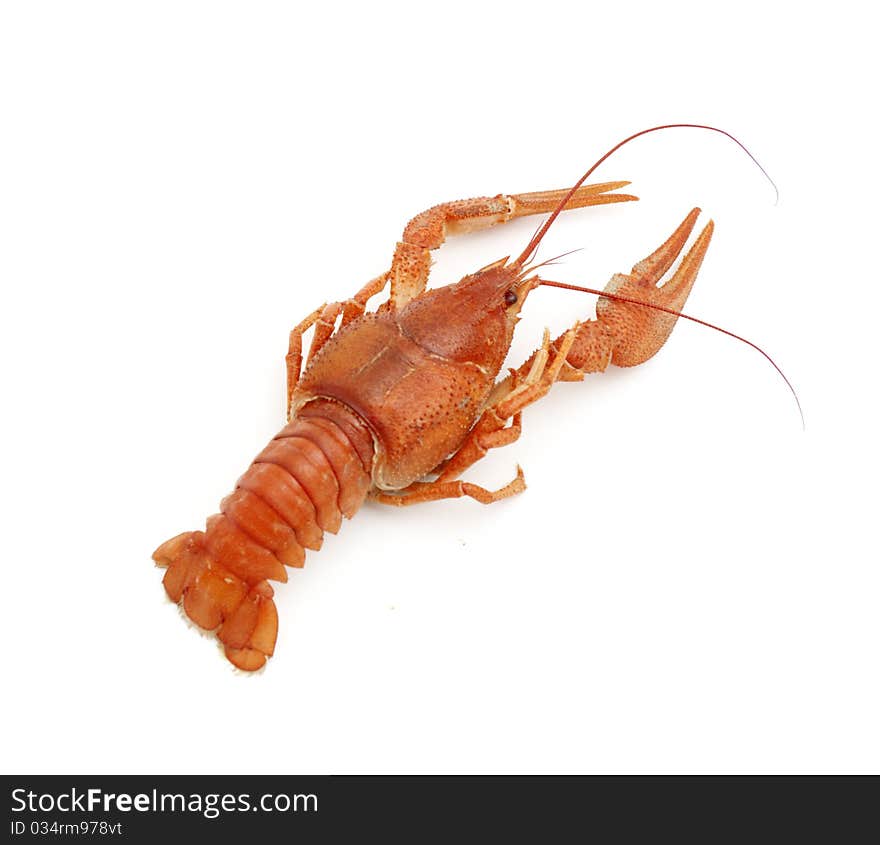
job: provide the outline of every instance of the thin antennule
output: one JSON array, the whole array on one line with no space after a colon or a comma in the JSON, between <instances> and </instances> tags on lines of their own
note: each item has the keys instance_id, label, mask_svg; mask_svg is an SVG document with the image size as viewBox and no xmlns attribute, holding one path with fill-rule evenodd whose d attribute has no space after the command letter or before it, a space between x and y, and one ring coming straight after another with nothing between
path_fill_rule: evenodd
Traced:
<instances>
[{"instance_id":1,"label":"thin antennule","mask_svg":"<svg viewBox=\"0 0 880 845\"><path fill-rule=\"evenodd\" d=\"M547 259L536 265L529 266L526 270L526 272L532 272L541 267L551 266L560 263L560 260L578 252L583 251L584 247L579 247L567 251Z\"/></svg>"},{"instance_id":2,"label":"thin antennule","mask_svg":"<svg viewBox=\"0 0 880 845\"><path fill-rule=\"evenodd\" d=\"M596 289L560 282L537 278L539 286L548 286L592 294L602 297L657 310L682 318L719 332L735 339L751 347L760 353L773 367L784 381L791 393L797 405L803 429L805 430L805 419L799 398L792 384L782 370L768 353L755 343L741 336L721 327L701 319L662 305L646 302L635 298Z\"/></svg>"},{"instance_id":3,"label":"thin antennule","mask_svg":"<svg viewBox=\"0 0 880 845\"><path fill-rule=\"evenodd\" d=\"M721 134L735 142L749 157L771 184L774 189L777 203L779 198L779 192L778 187L765 169L743 143L730 133L720 128L708 125L684 123L655 126L648 129L642 130L617 143L595 162L567 193L553 212L532 238L521 255L514 262L514 266L522 266L531 256L550 227L579 187L586 181L601 164L622 147L637 138L647 134L663 130L677 128L691 128L707 130Z\"/></svg>"}]
</instances>

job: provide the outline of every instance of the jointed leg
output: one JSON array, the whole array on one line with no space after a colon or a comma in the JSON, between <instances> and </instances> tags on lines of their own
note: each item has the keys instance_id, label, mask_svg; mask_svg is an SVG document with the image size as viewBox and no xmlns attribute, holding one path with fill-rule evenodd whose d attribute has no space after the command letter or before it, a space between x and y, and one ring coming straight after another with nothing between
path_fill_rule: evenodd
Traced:
<instances>
[{"instance_id":1,"label":"jointed leg","mask_svg":"<svg viewBox=\"0 0 880 845\"><path fill-rule=\"evenodd\" d=\"M370 493L370 498L380 503L397 506L406 506L443 499L470 497L483 504L491 504L522 492L526 488L522 471L518 466L515 479L497 491L490 491L477 485L461 481L442 482L438 481L428 482L417 482L397 493L386 493L377 490Z\"/></svg>"},{"instance_id":2,"label":"jointed leg","mask_svg":"<svg viewBox=\"0 0 880 845\"><path fill-rule=\"evenodd\" d=\"M288 353L286 357L287 381L287 405L289 419L292 395L298 383L302 368L302 337L309 328L316 326L310 347L307 362L311 360L323 346L335 330L335 324L341 312L342 316L340 328L346 325L354 319L364 313L367 301L373 296L381 292L387 284L390 273L386 272L367 283L355 296L344 302L336 302L319 307L290 332Z\"/></svg>"},{"instance_id":3,"label":"jointed leg","mask_svg":"<svg viewBox=\"0 0 880 845\"><path fill-rule=\"evenodd\" d=\"M382 291L387 285L390 275L390 271L386 271L373 279L361 288L356 295L343 303L343 315L340 327L343 327L364 313L368 300Z\"/></svg>"},{"instance_id":4,"label":"jointed leg","mask_svg":"<svg viewBox=\"0 0 880 845\"><path fill-rule=\"evenodd\" d=\"M425 290L431 263L430 251L439 247L448 234L459 234L487 228L519 217L553 211L569 189L555 190L453 201L435 206L415 216L405 228L402 239L396 246L391 269L391 307L398 309ZM578 189L566 205L566 210L588 206L636 200L634 195L608 193L630 184L627 182L613 182L584 186Z\"/></svg>"},{"instance_id":5,"label":"jointed leg","mask_svg":"<svg viewBox=\"0 0 880 845\"><path fill-rule=\"evenodd\" d=\"M513 371L510 376L498 385L483 413L458 451L442 465L437 482L449 482L485 456L489 450L515 442L521 434L521 417L523 409L543 397L560 377L567 356L579 331L580 323L576 325L556 341L557 348L551 347L549 340L549 332L545 331L542 347L519 370Z\"/></svg>"},{"instance_id":6,"label":"jointed leg","mask_svg":"<svg viewBox=\"0 0 880 845\"><path fill-rule=\"evenodd\" d=\"M290 332L288 352L286 356L286 371L287 399L286 404L288 420L291 414L291 398L300 378L302 366L302 338L304 334L320 317L326 306L321 306L307 317Z\"/></svg>"},{"instance_id":7,"label":"jointed leg","mask_svg":"<svg viewBox=\"0 0 880 845\"><path fill-rule=\"evenodd\" d=\"M385 272L369 282L353 297L343 302L336 302L325 305L315 325L315 330L306 362L307 366L334 332L336 321L341 313L343 317L338 328L343 328L350 322L364 313L367 301L373 296L381 292L387 284L389 273Z\"/></svg>"}]
</instances>

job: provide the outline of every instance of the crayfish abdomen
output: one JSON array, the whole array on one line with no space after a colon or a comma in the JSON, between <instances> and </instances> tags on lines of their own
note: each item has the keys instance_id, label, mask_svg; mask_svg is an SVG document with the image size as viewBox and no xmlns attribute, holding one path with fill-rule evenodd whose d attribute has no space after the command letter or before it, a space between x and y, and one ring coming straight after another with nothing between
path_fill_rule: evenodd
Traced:
<instances>
[{"instance_id":1,"label":"crayfish abdomen","mask_svg":"<svg viewBox=\"0 0 880 845\"><path fill-rule=\"evenodd\" d=\"M342 516L351 517L362 504L370 487L373 441L362 422L342 405L324 400L312 403L267 445L236 484L236 490L223 500L220 513L208 518L205 532L186 532L162 544L152 556L158 564L168 567L163 582L171 601L182 601L185 612L199 627L216 631L228 659L240 669L258 670L274 651L278 622L270 580L287 581L285 566L302 567L306 549L320 549L324 531L337 532Z\"/></svg>"}]
</instances>

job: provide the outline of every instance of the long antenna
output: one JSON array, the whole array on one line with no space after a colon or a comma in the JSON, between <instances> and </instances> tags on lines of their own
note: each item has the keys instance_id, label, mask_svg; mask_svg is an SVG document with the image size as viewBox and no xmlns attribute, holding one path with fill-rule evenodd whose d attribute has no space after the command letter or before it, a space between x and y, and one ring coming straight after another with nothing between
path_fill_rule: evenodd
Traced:
<instances>
[{"instance_id":1,"label":"long antenna","mask_svg":"<svg viewBox=\"0 0 880 845\"><path fill-rule=\"evenodd\" d=\"M774 188L777 204L779 197L779 192L776 184L765 169L743 143L730 133L714 126L686 123L662 125L643 130L629 136L615 145L599 158L573 186L530 241L521 255L513 262L514 266L522 266L531 256L548 230L576 191L593 173L601 164L622 147L635 139L647 134L663 130L677 128L695 128L715 132L723 135L735 142L749 157L760 170Z\"/></svg>"}]
</instances>

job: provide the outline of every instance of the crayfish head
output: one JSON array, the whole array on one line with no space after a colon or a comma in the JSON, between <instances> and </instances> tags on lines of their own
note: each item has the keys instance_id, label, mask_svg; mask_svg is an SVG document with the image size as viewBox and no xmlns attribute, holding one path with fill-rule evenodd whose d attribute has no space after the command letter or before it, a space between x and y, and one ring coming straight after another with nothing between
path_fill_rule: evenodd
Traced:
<instances>
[{"instance_id":1,"label":"crayfish head","mask_svg":"<svg viewBox=\"0 0 880 845\"><path fill-rule=\"evenodd\" d=\"M522 267L511 265L505 257L463 278L459 282L426 292L409 303L400 313L399 322L407 334L433 353L458 362L475 364L494 379L507 356L521 307L534 284L524 279Z\"/></svg>"}]
</instances>

